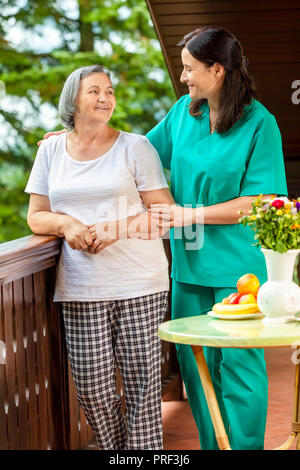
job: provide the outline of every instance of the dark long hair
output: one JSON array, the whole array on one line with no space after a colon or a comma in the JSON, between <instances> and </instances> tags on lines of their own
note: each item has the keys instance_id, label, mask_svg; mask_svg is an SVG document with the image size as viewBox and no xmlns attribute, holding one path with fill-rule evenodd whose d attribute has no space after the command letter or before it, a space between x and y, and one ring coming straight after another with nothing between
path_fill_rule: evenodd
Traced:
<instances>
[{"instance_id":1,"label":"dark long hair","mask_svg":"<svg viewBox=\"0 0 300 470\"><path fill-rule=\"evenodd\" d=\"M186 35L178 44L182 48L186 47L193 57L211 67L214 63L218 63L225 68L225 76L220 98L219 113L218 119L216 123L216 131L219 133L225 133L236 123L243 113L244 106L250 104L253 98L258 98L254 82L247 69L248 61L243 55L243 50L241 45L234 35L222 27L208 26L200 27ZM206 99L193 99L190 105L190 114L193 116L198 116L202 114L200 107Z\"/></svg>"}]
</instances>

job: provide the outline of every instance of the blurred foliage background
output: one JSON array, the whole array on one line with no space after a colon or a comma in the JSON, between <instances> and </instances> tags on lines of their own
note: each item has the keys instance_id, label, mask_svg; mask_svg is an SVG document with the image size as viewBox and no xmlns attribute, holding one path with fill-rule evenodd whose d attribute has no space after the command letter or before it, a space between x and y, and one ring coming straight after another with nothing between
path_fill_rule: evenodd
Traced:
<instances>
[{"instance_id":1,"label":"blurred foliage background","mask_svg":"<svg viewBox=\"0 0 300 470\"><path fill-rule=\"evenodd\" d=\"M65 79L75 68L96 63L100 63L111 71L112 82L116 88L117 106L110 124L119 129L145 134L164 116L176 99L145 0L46 0L0 0L0 208L0 243L30 234L26 219L29 197L24 190L37 149L37 141L41 139L45 132L62 128L58 119L57 108L59 96Z\"/></svg>"}]
</instances>

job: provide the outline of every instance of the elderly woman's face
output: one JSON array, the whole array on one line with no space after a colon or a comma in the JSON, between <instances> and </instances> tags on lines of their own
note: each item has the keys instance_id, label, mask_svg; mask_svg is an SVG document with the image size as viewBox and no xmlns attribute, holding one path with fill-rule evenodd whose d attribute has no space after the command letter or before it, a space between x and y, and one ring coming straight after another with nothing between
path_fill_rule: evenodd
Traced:
<instances>
[{"instance_id":1,"label":"elderly woman's face","mask_svg":"<svg viewBox=\"0 0 300 470\"><path fill-rule=\"evenodd\" d=\"M89 119L96 120L102 122L108 122L112 115L116 105L116 101L114 93L114 89L108 76L104 73L92 73L81 80L80 87L76 101L76 113L75 115Z\"/></svg>"}]
</instances>

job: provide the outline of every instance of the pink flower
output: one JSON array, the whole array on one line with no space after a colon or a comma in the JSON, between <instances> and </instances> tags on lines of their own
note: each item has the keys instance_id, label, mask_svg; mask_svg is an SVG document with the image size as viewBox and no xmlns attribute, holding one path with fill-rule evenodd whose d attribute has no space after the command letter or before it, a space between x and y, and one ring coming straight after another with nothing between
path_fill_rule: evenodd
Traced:
<instances>
[{"instance_id":1,"label":"pink flower","mask_svg":"<svg viewBox=\"0 0 300 470\"><path fill-rule=\"evenodd\" d=\"M277 209L278 209L284 206L284 201L277 199L276 199L270 204Z\"/></svg>"}]
</instances>

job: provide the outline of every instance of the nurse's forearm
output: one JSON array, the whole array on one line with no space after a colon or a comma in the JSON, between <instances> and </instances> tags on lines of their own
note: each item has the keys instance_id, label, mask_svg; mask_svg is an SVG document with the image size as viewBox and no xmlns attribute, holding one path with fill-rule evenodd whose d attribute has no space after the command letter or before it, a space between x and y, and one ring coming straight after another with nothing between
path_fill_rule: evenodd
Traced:
<instances>
[{"instance_id":1,"label":"nurse's forearm","mask_svg":"<svg viewBox=\"0 0 300 470\"><path fill-rule=\"evenodd\" d=\"M239 211L241 211L245 214L248 214L248 212L251 208L251 202L257 196L244 196L228 201L214 205L210 206L202 207L194 209L194 223L205 224L237 224L240 217ZM265 197L271 197L270 195Z\"/></svg>"}]
</instances>

